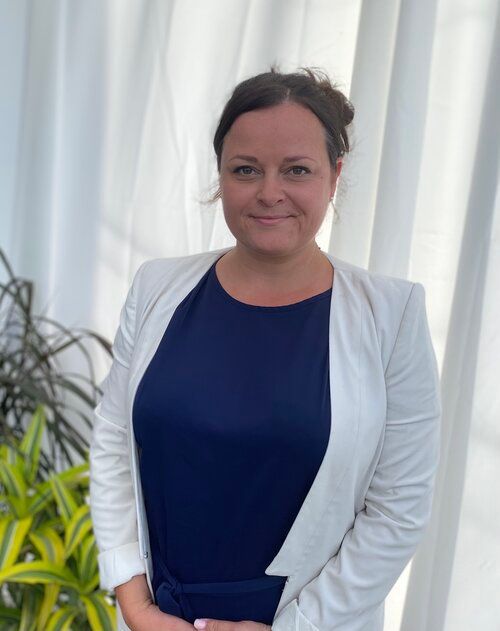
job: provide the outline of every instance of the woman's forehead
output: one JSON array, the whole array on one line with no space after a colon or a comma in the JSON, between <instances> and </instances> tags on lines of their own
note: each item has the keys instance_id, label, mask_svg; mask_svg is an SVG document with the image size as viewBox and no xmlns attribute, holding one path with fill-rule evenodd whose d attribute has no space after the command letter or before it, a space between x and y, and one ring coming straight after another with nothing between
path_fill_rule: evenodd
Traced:
<instances>
[{"instance_id":1,"label":"woman's forehead","mask_svg":"<svg viewBox=\"0 0 500 631\"><path fill-rule=\"evenodd\" d=\"M308 109L300 106L292 107L287 103L288 107L280 106L247 112L239 116L234 122L224 140L224 149L232 155L238 153L256 156L259 151L267 152L272 149L287 156L304 155L313 158L325 147L325 135L323 127L318 118Z\"/></svg>"}]
</instances>

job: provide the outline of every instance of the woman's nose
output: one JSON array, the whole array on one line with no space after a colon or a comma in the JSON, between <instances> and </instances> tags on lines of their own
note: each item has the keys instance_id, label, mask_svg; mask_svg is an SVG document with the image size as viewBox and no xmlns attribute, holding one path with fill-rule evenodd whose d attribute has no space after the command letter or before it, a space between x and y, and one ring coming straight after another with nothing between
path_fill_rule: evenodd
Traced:
<instances>
[{"instance_id":1,"label":"woman's nose","mask_svg":"<svg viewBox=\"0 0 500 631\"><path fill-rule=\"evenodd\" d=\"M267 206L273 206L283 200L285 196L282 187L279 176L267 175L262 178L261 184L257 193L257 199L263 204Z\"/></svg>"}]
</instances>

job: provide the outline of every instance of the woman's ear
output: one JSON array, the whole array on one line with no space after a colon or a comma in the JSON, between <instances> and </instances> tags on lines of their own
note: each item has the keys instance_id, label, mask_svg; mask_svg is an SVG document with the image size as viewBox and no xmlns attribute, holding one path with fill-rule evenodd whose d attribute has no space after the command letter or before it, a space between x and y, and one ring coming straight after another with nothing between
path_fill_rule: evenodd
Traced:
<instances>
[{"instance_id":1,"label":"woman's ear","mask_svg":"<svg viewBox=\"0 0 500 631\"><path fill-rule=\"evenodd\" d=\"M338 177L339 177L342 167L342 159L338 158L336 162L336 171L333 170L333 166L331 171L332 173L332 182L331 182L333 189L331 192L330 197L332 199L336 189Z\"/></svg>"}]
</instances>

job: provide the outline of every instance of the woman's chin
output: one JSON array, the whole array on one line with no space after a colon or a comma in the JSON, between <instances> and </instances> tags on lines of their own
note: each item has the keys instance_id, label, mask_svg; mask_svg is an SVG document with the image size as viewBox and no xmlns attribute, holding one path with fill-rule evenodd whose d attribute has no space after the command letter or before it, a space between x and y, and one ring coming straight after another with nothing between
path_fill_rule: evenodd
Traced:
<instances>
[{"instance_id":1,"label":"woman's chin","mask_svg":"<svg viewBox=\"0 0 500 631\"><path fill-rule=\"evenodd\" d=\"M294 251L294 246L293 241L286 239L252 239L251 242L253 248L258 251L269 255L273 254L278 255L284 255Z\"/></svg>"}]
</instances>

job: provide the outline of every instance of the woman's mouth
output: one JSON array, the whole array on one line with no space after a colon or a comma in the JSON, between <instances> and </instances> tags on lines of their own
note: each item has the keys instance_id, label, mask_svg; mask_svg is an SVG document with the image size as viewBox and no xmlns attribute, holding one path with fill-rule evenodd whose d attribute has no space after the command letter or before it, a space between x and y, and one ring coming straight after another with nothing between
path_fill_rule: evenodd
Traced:
<instances>
[{"instance_id":1,"label":"woman's mouth","mask_svg":"<svg viewBox=\"0 0 500 631\"><path fill-rule=\"evenodd\" d=\"M291 217L289 216L271 217L262 217L252 216L253 219L259 223L263 225L275 225L286 220L287 219Z\"/></svg>"}]
</instances>

